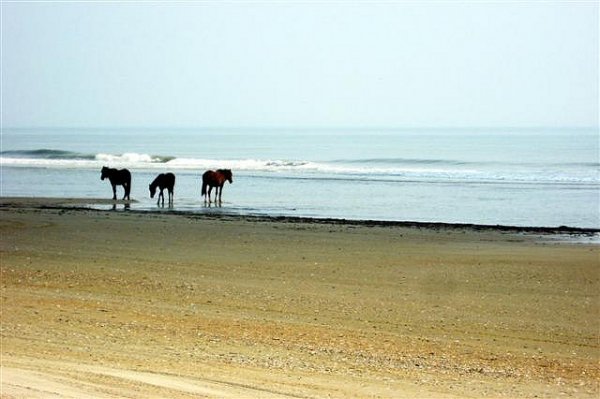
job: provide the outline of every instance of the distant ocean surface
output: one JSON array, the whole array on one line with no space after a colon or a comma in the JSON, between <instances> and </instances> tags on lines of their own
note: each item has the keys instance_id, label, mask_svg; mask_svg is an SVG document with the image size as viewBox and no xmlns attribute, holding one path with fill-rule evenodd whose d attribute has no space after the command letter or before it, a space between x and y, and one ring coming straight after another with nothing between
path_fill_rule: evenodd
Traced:
<instances>
[{"instance_id":1,"label":"distant ocean surface","mask_svg":"<svg viewBox=\"0 0 600 399\"><path fill-rule=\"evenodd\" d=\"M128 168L132 173L132 198L138 201L131 208L150 211L159 209L149 197L148 185L157 174L169 171L176 174L174 210L194 212L337 218L360 220L412 221L524 226L562 226L600 228L600 168L598 131L594 129L447 129L358 130L352 129L164 129L3 129L1 155L1 196L112 198L110 183L100 180L100 167ZM233 183L224 186L222 208L205 207L200 196L201 175L206 169L229 168L233 170ZM117 196L122 197L122 188L118 187Z\"/></svg>"}]
</instances>

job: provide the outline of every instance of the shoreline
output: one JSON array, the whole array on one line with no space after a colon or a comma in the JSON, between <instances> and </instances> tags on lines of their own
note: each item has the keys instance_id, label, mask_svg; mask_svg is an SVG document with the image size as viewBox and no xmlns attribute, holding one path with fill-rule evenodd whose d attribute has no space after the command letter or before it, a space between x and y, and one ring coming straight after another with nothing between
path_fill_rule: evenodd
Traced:
<instances>
[{"instance_id":1,"label":"shoreline","mask_svg":"<svg viewBox=\"0 0 600 399\"><path fill-rule=\"evenodd\" d=\"M177 210L165 208L158 208L153 210L122 209L131 213L173 215L196 218L241 220L270 222L316 224L328 224L346 226L389 227L429 229L484 231L496 231L510 233L524 233L550 235L570 235L581 237L600 238L600 228L592 228L565 226L518 226L497 224L495 225L468 223L429 222L381 220L333 218L276 215L244 214L224 212L211 212L209 207L199 211ZM21 197L0 197L0 207L27 207L45 209L85 210L106 211L106 209L93 208L96 205L119 205L128 206L139 202L135 200L117 200L97 198Z\"/></svg>"}]
</instances>

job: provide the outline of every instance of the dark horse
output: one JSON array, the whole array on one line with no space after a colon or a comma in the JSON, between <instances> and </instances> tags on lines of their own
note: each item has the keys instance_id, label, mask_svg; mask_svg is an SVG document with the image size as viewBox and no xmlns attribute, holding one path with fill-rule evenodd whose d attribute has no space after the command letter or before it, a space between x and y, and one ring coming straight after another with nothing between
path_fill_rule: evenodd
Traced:
<instances>
[{"instance_id":1,"label":"dark horse","mask_svg":"<svg viewBox=\"0 0 600 399\"><path fill-rule=\"evenodd\" d=\"M203 180L202 185L201 195L205 197L205 202L211 203L210 197L213 187L217 188L216 189L215 194L215 202L217 202L217 195L218 197L218 202L221 202L222 189L225 181L233 182L232 177L232 171L229 169L219 169L215 171L210 170L205 172L202 177ZM206 190L208 185L208 191Z\"/></svg>"},{"instance_id":2,"label":"dark horse","mask_svg":"<svg viewBox=\"0 0 600 399\"><path fill-rule=\"evenodd\" d=\"M168 191L168 202L170 206L173 202L175 179L175 175L172 173L168 173L164 174L160 173L149 186L150 193L150 197L153 198L156 192L157 187L161 190L158 196L157 203L158 205L162 197L162 204L164 207L164 197L163 190L166 188Z\"/></svg>"},{"instance_id":3,"label":"dark horse","mask_svg":"<svg viewBox=\"0 0 600 399\"><path fill-rule=\"evenodd\" d=\"M113 200L116 200L116 185L122 185L125 192L123 200L127 199L130 200L131 179L131 175L128 169L123 169L120 170L111 168L104 166L101 171L101 180L108 178L112 186L113 194Z\"/></svg>"}]
</instances>

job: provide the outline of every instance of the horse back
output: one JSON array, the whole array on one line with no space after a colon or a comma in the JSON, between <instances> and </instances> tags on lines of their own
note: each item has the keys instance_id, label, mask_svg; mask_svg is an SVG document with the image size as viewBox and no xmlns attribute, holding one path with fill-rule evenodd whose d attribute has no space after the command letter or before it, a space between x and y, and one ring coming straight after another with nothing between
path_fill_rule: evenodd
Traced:
<instances>
[{"instance_id":1,"label":"horse back","mask_svg":"<svg viewBox=\"0 0 600 399\"><path fill-rule=\"evenodd\" d=\"M111 175L110 174L109 179L113 184L117 184L121 185L125 184L130 185L131 181L131 174L129 170L128 169L124 169L116 170L115 168L115 172Z\"/></svg>"},{"instance_id":2,"label":"horse back","mask_svg":"<svg viewBox=\"0 0 600 399\"><path fill-rule=\"evenodd\" d=\"M121 179L123 182L130 183L131 181L131 174L129 170L127 169L123 169L119 171Z\"/></svg>"},{"instance_id":3,"label":"horse back","mask_svg":"<svg viewBox=\"0 0 600 399\"><path fill-rule=\"evenodd\" d=\"M173 173L167 172L169 173L164 174L163 180L165 184L166 187L173 188L175 184L175 176Z\"/></svg>"}]
</instances>

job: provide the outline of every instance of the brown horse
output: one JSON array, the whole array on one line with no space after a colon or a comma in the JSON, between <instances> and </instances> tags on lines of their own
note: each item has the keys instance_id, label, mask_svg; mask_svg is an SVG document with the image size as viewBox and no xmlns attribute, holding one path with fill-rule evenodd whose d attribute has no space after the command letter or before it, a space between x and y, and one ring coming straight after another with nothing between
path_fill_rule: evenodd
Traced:
<instances>
[{"instance_id":1,"label":"brown horse","mask_svg":"<svg viewBox=\"0 0 600 399\"><path fill-rule=\"evenodd\" d=\"M204 200L209 203L212 202L210 198L213 187L217 188L216 189L215 194L215 202L221 202L222 189L225 181L233 182L232 175L232 171L229 169L219 169L215 171L210 170L205 172L202 177L202 188L201 195L205 197Z\"/></svg>"}]
</instances>

